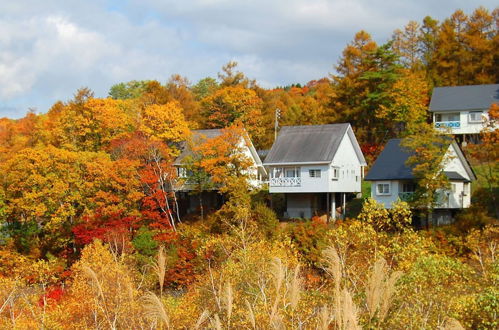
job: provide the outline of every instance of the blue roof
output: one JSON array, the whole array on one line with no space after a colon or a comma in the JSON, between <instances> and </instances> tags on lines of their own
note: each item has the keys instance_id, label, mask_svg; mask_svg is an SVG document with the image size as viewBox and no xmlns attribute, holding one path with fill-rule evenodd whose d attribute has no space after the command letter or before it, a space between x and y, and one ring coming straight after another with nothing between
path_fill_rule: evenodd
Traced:
<instances>
[{"instance_id":1,"label":"blue roof","mask_svg":"<svg viewBox=\"0 0 499 330\"><path fill-rule=\"evenodd\" d=\"M407 159L414 154L400 146L401 139L392 139L387 142L385 147L369 171L365 178L366 181L387 180L409 180L414 179L411 166L410 168L405 164Z\"/></svg>"}]
</instances>

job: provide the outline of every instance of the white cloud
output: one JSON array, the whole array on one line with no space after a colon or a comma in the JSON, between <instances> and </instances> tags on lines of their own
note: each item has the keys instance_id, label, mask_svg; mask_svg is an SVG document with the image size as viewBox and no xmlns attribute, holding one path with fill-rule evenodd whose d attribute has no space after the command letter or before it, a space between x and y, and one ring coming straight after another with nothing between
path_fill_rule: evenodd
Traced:
<instances>
[{"instance_id":1,"label":"white cloud","mask_svg":"<svg viewBox=\"0 0 499 330\"><path fill-rule=\"evenodd\" d=\"M44 113L57 99L68 100L78 87L89 86L99 96L105 96L110 86L118 82L136 79L157 79L163 82L174 72L188 77L193 82L207 76L215 76L223 64L232 59L240 61L240 70L267 87L311 80L326 76L332 71L342 50L358 30L365 29L379 42L386 42L395 28L400 28L411 19L421 21L427 14L439 19L447 17L459 7L470 13L477 5L464 0L435 1L431 0L406 1L394 0L196 0L186 1L170 0L64 0L15 0L0 3L0 115L22 116L29 107L34 106ZM492 0L482 0L483 4L489 8L496 6Z\"/></svg>"}]
</instances>

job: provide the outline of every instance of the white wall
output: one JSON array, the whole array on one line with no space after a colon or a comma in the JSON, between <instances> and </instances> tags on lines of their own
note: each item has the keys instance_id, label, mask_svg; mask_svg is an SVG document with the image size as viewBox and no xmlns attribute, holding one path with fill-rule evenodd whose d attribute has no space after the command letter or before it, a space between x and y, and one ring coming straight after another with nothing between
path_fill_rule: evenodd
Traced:
<instances>
[{"instance_id":1,"label":"white wall","mask_svg":"<svg viewBox=\"0 0 499 330\"><path fill-rule=\"evenodd\" d=\"M379 203L383 204L384 208L391 208L393 203L397 201L400 187L399 180L388 180L386 181L373 181L371 184L371 197ZM390 194L386 195L377 195L377 184L381 184L381 183L386 184L386 183L390 184Z\"/></svg>"},{"instance_id":2,"label":"white wall","mask_svg":"<svg viewBox=\"0 0 499 330\"><path fill-rule=\"evenodd\" d=\"M300 169L300 174L301 186L297 187L281 187L269 185L269 189L270 193L293 193L328 192L329 187L328 183L330 166L327 164L319 164L315 165L297 165ZM317 170L317 169L321 170L321 178L310 177L309 170ZM271 180L271 175L273 168L278 167L286 167L284 166L269 166L269 180Z\"/></svg>"},{"instance_id":3,"label":"white wall","mask_svg":"<svg viewBox=\"0 0 499 330\"><path fill-rule=\"evenodd\" d=\"M479 122L469 122L469 115L470 111L455 111L460 113L460 128L452 128L452 134L479 134L484 127L483 123ZM483 110L483 116L488 119L488 110ZM435 125L435 115L438 113L433 113L433 125ZM445 128L436 128L445 132L446 128ZM449 112L442 112L442 114L451 113ZM475 111L480 111L479 109Z\"/></svg>"},{"instance_id":4,"label":"white wall","mask_svg":"<svg viewBox=\"0 0 499 330\"><path fill-rule=\"evenodd\" d=\"M438 209L451 209L468 208L471 203L471 183L467 183L460 181L450 181L451 189L439 192L440 197L438 198L440 202L436 207ZM402 186L403 182L398 180L394 180L390 181L374 181L371 185L371 197L382 204L387 208L391 208L393 203L397 200L399 192L402 191ZM454 145L451 143L443 161L444 163L444 171L449 172L456 172L465 178L469 180L471 179L461 161L457 155ZM376 186L379 183L390 183L390 195L377 195ZM469 186L465 189L465 185Z\"/></svg>"},{"instance_id":5,"label":"white wall","mask_svg":"<svg viewBox=\"0 0 499 330\"><path fill-rule=\"evenodd\" d=\"M348 134L345 134L339 146L336 154L332 162L332 166L335 166L339 168L339 177L336 181L332 179L332 169L329 173L329 192L361 192L361 166L351 140Z\"/></svg>"}]
</instances>

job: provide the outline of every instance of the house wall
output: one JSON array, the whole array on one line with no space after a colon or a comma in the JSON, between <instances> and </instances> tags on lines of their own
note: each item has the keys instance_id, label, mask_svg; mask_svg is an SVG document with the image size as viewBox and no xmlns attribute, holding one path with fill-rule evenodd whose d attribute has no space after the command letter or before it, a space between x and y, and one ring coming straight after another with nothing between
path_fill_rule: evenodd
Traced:
<instances>
[{"instance_id":1,"label":"house wall","mask_svg":"<svg viewBox=\"0 0 499 330\"><path fill-rule=\"evenodd\" d=\"M332 174L332 168L329 172L329 192L361 192L361 166L349 135L345 134L332 161L332 166L335 166L339 168L339 175L338 179L333 179Z\"/></svg>"},{"instance_id":2,"label":"house wall","mask_svg":"<svg viewBox=\"0 0 499 330\"><path fill-rule=\"evenodd\" d=\"M439 192L438 203L435 208L438 209L457 209L470 207L471 201L471 182L454 181L450 181L451 189ZM399 180L393 180L391 181L374 181L371 185L371 197L380 203L381 203L387 208L391 208L393 203L397 200L402 189L403 182ZM465 169L455 150L455 147L452 143L446 153L446 157L444 160L444 171L449 172L456 172L465 178L469 180L471 179ZM376 189L378 183L390 183L390 195L378 195Z\"/></svg>"},{"instance_id":3,"label":"house wall","mask_svg":"<svg viewBox=\"0 0 499 330\"><path fill-rule=\"evenodd\" d=\"M475 111L483 111L483 116L488 119L488 110L484 110L476 109L478 110L464 111L455 111L460 113L460 127L451 127L452 134L479 134L484 127L483 122L470 122L469 117L469 113ZM448 129L445 127L439 127L441 128L436 127L437 122L436 121L436 114L447 114L451 112L447 111L445 112L433 112L433 124L436 129L444 131Z\"/></svg>"},{"instance_id":4,"label":"house wall","mask_svg":"<svg viewBox=\"0 0 499 330\"><path fill-rule=\"evenodd\" d=\"M383 181L373 181L371 184L371 197L379 203L383 204L384 208L391 208L393 203L396 202L399 197L399 193L401 189L401 182L398 180L385 180ZM386 195L377 195L377 184L386 184L387 182L390 186L390 193Z\"/></svg>"},{"instance_id":5,"label":"house wall","mask_svg":"<svg viewBox=\"0 0 499 330\"><path fill-rule=\"evenodd\" d=\"M246 144L245 140L242 138L238 147L243 149L243 152L244 156L248 157L252 162L252 164L248 172L251 178L249 181L249 183L252 187L256 188L260 187L263 183L262 180L259 180L258 171L258 165L253 155L250 150L250 149Z\"/></svg>"},{"instance_id":6,"label":"house wall","mask_svg":"<svg viewBox=\"0 0 499 330\"><path fill-rule=\"evenodd\" d=\"M300 168L300 175L301 185L296 187L278 186L269 185L269 193L302 193L323 192L327 192L329 188L328 181L329 177L329 173L330 166L327 164L315 164L310 165L295 165ZM309 170L316 170L321 170L321 178L314 177L310 177ZM269 178L274 168L279 167L287 167L282 165L280 166L269 166Z\"/></svg>"},{"instance_id":7,"label":"house wall","mask_svg":"<svg viewBox=\"0 0 499 330\"><path fill-rule=\"evenodd\" d=\"M471 205L471 183L466 183L459 181L451 181L451 184L453 184L455 189L454 191L449 191L443 192L449 196L443 200L447 200L447 204L446 207L443 204L442 208L467 208ZM469 176L464 166L459 158L455 149L455 145L451 144L448 149L444 160L445 164L444 167L444 171L452 172L456 172L465 178L471 181ZM469 185L467 189L465 189L465 184Z\"/></svg>"}]
</instances>

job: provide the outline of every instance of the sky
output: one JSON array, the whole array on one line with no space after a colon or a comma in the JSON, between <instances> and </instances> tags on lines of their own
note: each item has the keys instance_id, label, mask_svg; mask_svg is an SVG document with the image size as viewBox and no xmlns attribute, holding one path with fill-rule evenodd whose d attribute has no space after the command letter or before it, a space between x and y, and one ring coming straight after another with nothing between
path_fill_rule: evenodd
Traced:
<instances>
[{"instance_id":1,"label":"sky","mask_svg":"<svg viewBox=\"0 0 499 330\"><path fill-rule=\"evenodd\" d=\"M497 5L497 0L470 1L466 0L217 0L0 0L0 117L21 118L30 109L43 114L58 100L65 101L71 99L78 88L90 87L97 97L106 97L110 87L115 84L132 80L153 79L165 83L172 74L181 74L194 83L207 76L216 78L223 65L230 61L237 61L239 70L266 88L310 81L332 74L342 51L358 30L367 30L379 44L386 42L396 28L403 28L411 19L420 22L427 15L440 20L447 18L457 9L462 9L468 14L481 5L492 11Z\"/></svg>"}]
</instances>

